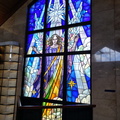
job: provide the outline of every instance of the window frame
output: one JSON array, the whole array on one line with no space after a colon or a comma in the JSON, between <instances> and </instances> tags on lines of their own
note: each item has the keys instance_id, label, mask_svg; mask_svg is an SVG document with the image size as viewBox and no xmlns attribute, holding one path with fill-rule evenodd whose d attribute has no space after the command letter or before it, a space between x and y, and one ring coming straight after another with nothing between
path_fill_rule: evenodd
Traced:
<instances>
[{"instance_id":1,"label":"window frame","mask_svg":"<svg viewBox=\"0 0 120 120\"><path fill-rule=\"evenodd\" d=\"M21 95L24 104L37 104L42 105L42 102L49 102L56 103L64 105L71 104L81 104L83 103L67 102L66 99L66 90L67 92L66 86L67 80L65 80L67 77L67 55L84 54L90 54L90 86L91 86L90 93L90 105L92 102L92 95L91 97L92 91L92 67L91 69L92 63L91 61L92 57L91 53L92 43L92 31L91 33L92 25L92 16L90 13L91 21L86 22L82 22L73 24L68 24L68 14L65 14L65 18L66 18L64 26L59 26L51 28L48 28L46 27L47 15L48 2L46 2L45 13L45 17L44 21L45 21L44 25L44 29L30 31L28 30L29 16L29 10L32 5L39 0L34 0L28 5L27 12L27 17L26 30L25 37L24 60L23 75L22 88ZM45 57L47 56L51 56L51 53L45 53L45 48L46 36L46 32L49 31L55 30L59 30L60 29L65 29L65 33L64 53L53 53L52 56L59 55L63 55L64 57L64 67L63 84L63 101L52 100L48 99L44 99L43 96L43 91L44 75L43 77L45 70ZM25 59L28 57L39 57L41 56L42 58L42 66L41 81L40 98L25 97L23 94L24 93L23 89L24 85L24 81L25 67ZM67 47L65 47L66 46L68 45L68 29L72 27L84 26L85 25L89 25L91 26L90 33L90 50L86 51L79 51L69 52L67 51ZM43 53L41 54L35 54L27 55L26 48L28 36L30 34L37 33L39 32L43 32ZM66 0L66 6L65 13L68 13L68 4L67 4L69 0ZM33 103L28 101L31 100L33 101ZM90 5L92 4L92 0L91 0L91 4ZM90 6L91 7L91 11L92 11L92 7ZM45 0L47 1L49 0Z\"/></svg>"}]
</instances>

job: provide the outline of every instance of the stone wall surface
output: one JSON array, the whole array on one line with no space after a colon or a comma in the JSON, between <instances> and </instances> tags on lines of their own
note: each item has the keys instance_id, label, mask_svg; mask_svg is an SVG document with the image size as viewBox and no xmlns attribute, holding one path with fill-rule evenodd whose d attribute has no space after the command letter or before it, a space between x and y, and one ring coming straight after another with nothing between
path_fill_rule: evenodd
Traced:
<instances>
[{"instance_id":1,"label":"stone wall surface","mask_svg":"<svg viewBox=\"0 0 120 120\"><path fill-rule=\"evenodd\" d=\"M14 13L1 27L0 25L0 42L11 41L18 41L20 45L20 51L19 62L18 73L17 88L17 96L15 97L20 96L21 92L22 76L23 70L24 56L24 52L25 38L26 20L27 8L28 4L33 0L28 0L25 4ZM16 106L17 104L17 98L16 100ZM17 120L15 119L16 117L15 118L14 116L14 120ZM16 112L15 115L16 116ZM16 107L15 108L16 110Z\"/></svg>"},{"instance_id":2,"label":"stone wall surface","mask_svg":"<svg viewBox=\"0 0 120 120\"><path fill-rule=\"evenodd\" d=\"M7 41L18 41L20 45L20 57L19 61L20 59L19 63L20 65L19 64L18 79L18 86L21 86L22 75L23 63L24 50L25 40L25 36L26 24L26 20L27 8L28 4L33 0L28 0L25 4L14 13L0 28L0 42ZM18 87L18 93L20 96L21 91L21 87Z\"/></svg>"},{"instance_id":3,"label":"stone wall surface","mask_svg":"<svg viewBox=\"0 0 120 120\"><path fill-rule=\"evenodd\" d=\"M120 120L120 67L120 6L120 0L93 0L92 3L92 103L97 105L95 109L94 107L94 111L93 120ZM25 41L25 33L26 21L26 17L27 5L33 0L28 0L23 6L0 27L0 42L7 41L18 41L20 44L21 49L20 52L20 64L18 78L18 87L19 85L18 91L18 95L20 95L21 91L22 72L23 66L24 47Z\"/></svg>"},{"instance_id":4,"label":"stone wall surface","mask_svg":"<svg viewBox=\"0 0 120 120\"><path fill-rule=\"evenodd\" d=\"M120 52L120 1L119 0L115 0L115 18L114 16L115 21L114 25L115 29L115 40L114 38L115 43L115 47L116 51L117 51L115 55L116 55L116 67L115 65L116 71L116 75L115 73L116 77L116 102L117 110L116 115L117 113L117 119L115 120L120 120L120 113L119 115L120 111L120 54L117 53Z\"/></svg>"},{"instance_id":5,"label":"stone wall surface","mask_svg":"<svg viewBox=\"0 0 120 120\"><path fill-rule=\"evenodd\" d=\"M92 37L92 46L93 44L92 51L93 55L92 60L92 84L93 88L92 92L93 98L92 96L93 104L96 104L96 108L94 109L94 113L93 120L120 120L120 114L119 116L120 110L120 101L119 103L120 95L120 68L120 39L119 41L120 35L120 1L118 0L103 0L99 1L97 0L93 0L93 7L92 32L93 36Z\"/></svg>"}]
</instances>

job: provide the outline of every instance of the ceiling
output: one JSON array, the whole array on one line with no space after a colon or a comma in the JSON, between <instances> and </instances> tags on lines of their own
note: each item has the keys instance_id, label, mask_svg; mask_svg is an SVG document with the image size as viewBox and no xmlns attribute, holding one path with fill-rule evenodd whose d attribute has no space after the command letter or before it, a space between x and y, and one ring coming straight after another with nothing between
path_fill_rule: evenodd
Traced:
<instances>
[{"instance_id":1,"label":"ceiling","mask_svg":"<svg viewBox=\"0 0 120 120\"><path fill-rule=\"evenodd\" d=\"M16 11L28 0L0 0L0 26L12 15L16 12L14 11Z\"/></svg>"}]
</instances>

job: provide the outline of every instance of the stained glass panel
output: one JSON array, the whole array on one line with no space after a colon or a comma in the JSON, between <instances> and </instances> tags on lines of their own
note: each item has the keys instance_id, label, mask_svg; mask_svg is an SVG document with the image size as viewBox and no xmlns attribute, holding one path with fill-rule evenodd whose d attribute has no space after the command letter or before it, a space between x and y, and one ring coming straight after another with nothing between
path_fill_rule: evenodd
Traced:
<instances>
[{"instance_id":1,"label":"stained glass panel","mask_svg":"<svg viewBox=\"0 0 120 120\"><path fill-rule=\"evenodd\" d=\"M60 108L49 108L47 109L43 109L42 114L42 120L62 120L62 109ZM52 103L45 102L44 101L43 106L62 106L60 104Z\"/></svg>"},{"instance_id":2,"label":"stained glass panel","mask_svg":"<svg viewBox=\"0 0 120 120\"><path fill-rule=\"evenodd\" d=\"M60 26L65 25L65 6L66 8L65 0L49 0L48 4L47 17L47 28L50 28Z\"/></svg>"},{"instance_id":3,"label":"stained glass panel","mask_svg":"<svg viewBox=\"0 0 120 120\"><path fill-rule=\"evenodd\" d=\"M59 29L61 30L56 30L47 32L46 37L47 41L46 39L46 53L53 53L60 52L64 52L64 38L65 30L63 29Z\"/></svg>"},{"instance_id":4,"label":"stained glass panel","mask_svg":"<svg viewBox=\"0 0 120 120\"><path fill-rule=\"evenodd\" d=\"M63 98L63 56L49 56L47 57L46 58L46 62L45 60L46 65L45 66L44 81L44 98L47 99L58 100L62 100Z\"/></svg>"},{"instance_id":5,"label":"stained glass panel","mask_svg":"<svg viewBox=\"0 0 120 120\"><path fill-rule=\"evenodd\" d=\"M42 54L43 50L43 33L41 32L37 33L36 33L28 35L28 37L26 49L27 54Z\"/></svg>"},{"instance_id":6,"label":"stained glass panel","mask_svg":"<svg viewBox=\"0 0 120 120\"><path fill-rule=\"evenodd\" d=\"M29 19L28 24L28 30L30 31L42 29L44 28L44 20L45 8L45 4L46 0L39 0L36 2L30 7L29 12L29 16L28 21Z\"/></svg>"},{"instance_id":7,"label":"stained glass panel","mask_svg":"<svg viewBox=\"0 0 120 120\"><path fill-rule=\"evenodd\" d=\"M69 102L86 103L90 103L90 85L91 87L90 82L90 54L78 54L76 55L68 55L67 60L68 62L67 66L68 64L67 71L67 101Z\"/></svg>"},{"instance_id":8,"label":"stained glass panel","mask_svg":"<svg viewBox=\"0 0 120 120\"><path fill-rule=\"evenodd\" d=\"M27 97L32 97L39 98L40 96L40 90L41 74L41 68L42 58L40 57L29 57L27 59L26 57L25 66L24 83L24 96Z\"/></svg>"},{"instance_id":9,"label":"stained glass panel","mask_svg":"<svg viewBox=\"0 0 120 120\"><path fill-rule=\"evenodd\" d=\"M90 10L91 0L69 0L68 16L68 23L71 24L83 22L90 21L91 17L90 19L91 8Z\"/></svg>"},{"instance_id":10,"label":"stained glass panel","mask_svg":"<svg viewBox=\"0 0 120 120\"><path fill-rule=\"evenodd\" d=\"M90 32L90 25L86 25L86 26L73 27L68 29L68 50L69 52L74 51L83 51L90 50L90 35L91 37Z\"/></svg>"},{"instance_id":11,"label":"stained glass panel","mask_svg":"<svg viewBox=\"0 0 120 120\"><path fill-rule=\"evenodd\" d=\"M86 24L91 20L91 0L35 0L34 4L30 4L28 11L27 36L26 47L26 52L24 76L24 80L23 93L25 97L31 97L40 98L40 91L42 92L42 98L47 99L48 102L52 100L57 101L62 101L63 103L67 102L84 103L90 103L91 82L90 69L90 56L91 44L91 25ZM62 120L62 110L57 108L56 109L52 108L42 109L42 120ZM57 106L57 104L53 103L44 102L42 106ZM66 81L66 93L63 92L63 84ZM67 64L64 64L63 57L67 58ZM44 72L43 77L41 82L41 72ZM42 60L45 60L43 68L42 66ZM67 98L64 102L63 96ZM65 80L63 83L63 77L64 76ZM80 23L77 27L76 23ZM64 72L64 67L67 69ZM43 83L42 87L40 83ZM68 24L64 23L68 22ZM66 51L65 46L67 49ZM41 88L44 90L39 89ZM44 42L43 40L44 37ZM65 72L65 77L64 74Z\"/></svg>"}]
</instances>

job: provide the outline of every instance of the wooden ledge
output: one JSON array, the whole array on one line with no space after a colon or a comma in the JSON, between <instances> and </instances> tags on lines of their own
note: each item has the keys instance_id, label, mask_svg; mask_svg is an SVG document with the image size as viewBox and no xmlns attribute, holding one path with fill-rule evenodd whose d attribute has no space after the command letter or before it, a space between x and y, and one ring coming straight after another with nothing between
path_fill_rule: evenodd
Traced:
<instances>
[{"instance_id":1,"label":"wooden ledge","mask_svg":"<svg viewBox=\"0 0 120 120\"><path fill-rule=\"evenodd\" d=\"M53 108L92 108L96 107L96 105L88 104L78 104L64 105L51 106L47 106L33 105L22 105L20 99L18 101L18 109L22 109L20 110L25 109L40 109Z\"/></svg>"},{"instance_id":2,"label":"wooden ledge","mask_svg":"<svg viewBox=\"0 0 120 120\"><path fill-rule=\"evenodd\" d=\"M95 105L91 105L83 104L77 105L79 104L75 105L68 105L54 106L42 106L34 105L30 105L18 106L18 109L40 109L53 108L93 108L97 106Z\"/></svg>"}]
</instances>

